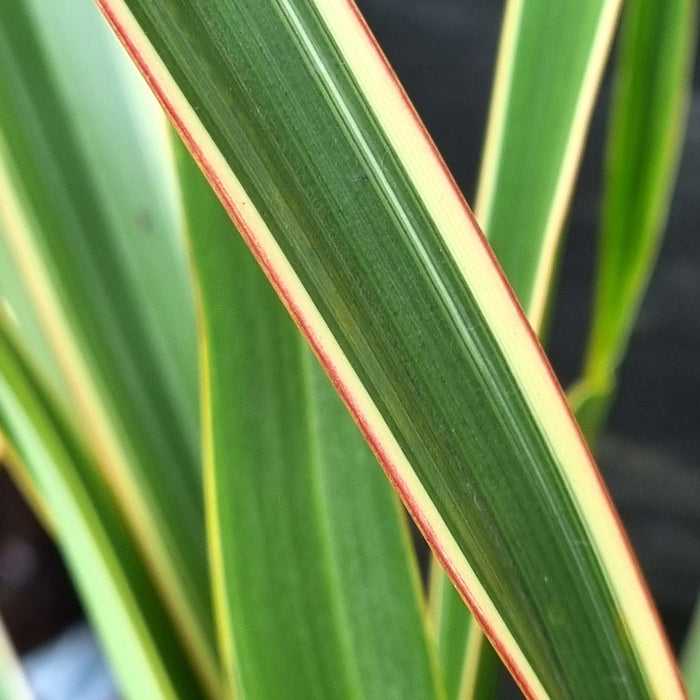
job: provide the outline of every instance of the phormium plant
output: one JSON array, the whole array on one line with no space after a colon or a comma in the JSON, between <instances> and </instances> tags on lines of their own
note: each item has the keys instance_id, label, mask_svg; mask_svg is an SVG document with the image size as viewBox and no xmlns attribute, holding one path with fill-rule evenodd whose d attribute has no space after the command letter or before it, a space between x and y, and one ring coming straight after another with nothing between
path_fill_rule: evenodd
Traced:
<instances>
[{"instance_id":1,"label":"phormium plant","mask_svg":"<svg viewBox=\"0 0 700 700\"><path fill-rule=\"evenodd\" d=\"M96 0L174 126L174 132L90 0L14 0L0 4L0 422L7 465L59 545L123 691L128 697L357 698L486 698L494 695L495 658L480 628L528 697L683 697L684 689L649 596L581 432L535 338L545 318L560 237L599 84L620 18L593 319L584 372L569 399L585 433L593 442L614 394L615 378L663 229L680 150L696 25L694 1L508 0L505 13L475 212L493 253L352 0ZM403 510L390 482L436 554L429 582L422 584ZM15 696L25 691L8 659L4 678Z\"/></svg>"}]
</instances>

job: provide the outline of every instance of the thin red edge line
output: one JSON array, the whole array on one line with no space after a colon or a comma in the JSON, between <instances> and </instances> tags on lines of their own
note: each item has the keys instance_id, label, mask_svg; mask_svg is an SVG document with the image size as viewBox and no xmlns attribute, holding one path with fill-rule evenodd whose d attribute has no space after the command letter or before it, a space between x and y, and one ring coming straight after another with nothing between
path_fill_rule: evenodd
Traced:
<instances>
[{"instance_id":1,"label":"thin red edge line","mask_svg":"<svg viewBox=\"0 0 700 700\"><path fill-rule=\"evenodd\" d=\"M251 229L227 192L215 170L191 135L168 96L166 90L150 71L147 63L114 12L110 0L95 0L104 15L168 115L186 146L199 165L297 325L306 337L344 402L354 417L364 436L423 534L497 652L524 693L529 697L536 696L513 658L494 633L494 629L446 554L441 548L438 537L375 435L332 361L326 354L313 329L306 324L291 294L277 275ZM556 389L562 404L575 426L577 435L585 451L602 495L610 508L665 649L675 671L680 689L684 687L656 609L622 524L584 438L565 398L563 391L539 342L502 269L480 229L468 204L433 141L367 24L353 0L345 0L369 44L377 54L388 76L398 90L405 108L415 123L440 166L449 184L472 224L476 238L496 270L530 337L536 348L545 369Z\"/></svg>"},{"instance_id":2,"label":"thin red edge line","mask_svg":"<svg viewBox=\"0 0 700 700\"><path fill-rule=\"evenodd\" d=\"M669 643L640 567L620 518L580 428L566 399L564 392L532 327L500 264L478 224L471 209L445 163L443 158L381 48L364 18L353 0L345 0L370 44L380 59L385 71L400 93L404 107L416 124L441 168L451 188L471 221L479 243L493 264L531 339L534 343L543 365L557 391L560 401L575 427L578 438L584 449L602 495L609 507L629 555L632 565L669 658L675 670L680 689L685 689Z\"/></svg>"}]
</instances>

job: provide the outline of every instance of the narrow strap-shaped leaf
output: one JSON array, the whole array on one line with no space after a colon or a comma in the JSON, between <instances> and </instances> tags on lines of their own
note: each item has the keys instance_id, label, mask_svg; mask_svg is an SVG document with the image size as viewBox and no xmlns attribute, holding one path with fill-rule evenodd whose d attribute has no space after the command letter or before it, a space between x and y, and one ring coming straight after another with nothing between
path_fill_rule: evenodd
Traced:
<instances>
[{"instance_id":1,"label":"narrow strap-shaped leaf","mask_svg":"<svg viewBox=\"0 0 700 700\"><path fill-rule=\"evenodd\" d=\"M336 697L418 699L439 697L425 629L418 575L403 513L373 456L336 393L189 154L179 145L180 171L200 303L207 513L220 642L231 687L241 698Z\"/></svg>"},{"instance_id":2,"label":"narrow strap-shaped leaf","mask_svg":"<svg viewBox=\"0 0 700 700\"><path fill-rule=\"evenodd\" d=\"M2 214L0 217L0 312L10 317L15 324L25 346L31 348L34 360L55 389L57 396L65 396L69 393L65 382L45 334L40 325L35 313L29 293L22 279L8 244L10 239L4 230Z\"/></svg>"},{"instance_id":3,"label":"narrow strap-shaped leaf","mask_svg":"<svg viewBox=\"0 0 700 700\"><path fill-rule=\"evenodd\" d=\"M509 0L506 9L475 213L533 326L538 327L542 322L561 231L568 208L593 107L615 28L621 0L589 0L585 2L551 2L547 0Z\"/></svg>"},{"instance_id":4,"label":"narrow strap-shaped leaf","mask_svg":"<svg viewBox=\"0 0 700 700\"><path fill-rule=\"evenodd\" d=\"M436 637L439 665L449 698L486 700L495 696L500 667L498 657L480 627L435 557L432 558L430 571L429 588L431 615L436 631Z\"/></svg>"},{"instance_id":5,"label":"narrow strap-shaped leaf","mask_svg":"<svg viewBox=\"0 0 700 700\"><path fill-rule=\"evenodd\" d=\"M522 687L532 696L682 695L675 667L625 539L588 452L541 351L465 205L352 4L335 0L256 2L171 3L160 0L99 0L99 4L150 82L320 358L421 528Z\"/></svg>"},{"instance_id":6,"label":"narrow strap-shaped leaf","mask_svg":"<svg viewBox=\"0 0 700 700\"><path fill-rule=\"evenodd\" d=\"M535 332L540 332L551 289L554 264L598 88L607 61L620 0L573 3L553 3L548 0L509 0L505 9L475 213ZM495 689L491 647L482 639L460 597L444 576L438 573L431 580L438 629L439 651L449 698L487 698L487 684L491 680L491 697Z\"/></svg>"},{"instance_id":7,"label":"narrow strap-shaped leaf","mask_svg":"<svg viewBox=\"0 0 700 700\"><path fill-rule=\"evenodd\" d=\"M599 241L594 308L583 377L572 393L572 401L581 414L582 426L590 439L594 438L607 411L614 391L616 370L623 356L657 253L666 222L679 164L686 123L697 28L697 0L628 0L622 24L613 102L607 145L603 208Z\"/></svg>"},{"instance_id":8,"label":"narrow strap-shaped leaf","mask_svg":"<svg viewBox=\"0 0 700 700\"><path fill-rule=\"evenodd\" d=\"M177 618L182 637L214 686L216 665L209 599L198 444L194 308L174 200L174 183L168 167L164 123L144 94L131 64L122 65L123 56L96 8L80 0L63 3L24 0L0 5L0 217L13 257L71 393L71 405L77 411L100 470L110 484Z\"/></svg>"},{"instance_id":9,"label":"narrow strap-shaped leaf","mask_svg":"<svg viewBox=\"0 0 700 700\"><path fill-rule=\"evenodd\" d=\"M95 467L39 376L31 366L3 315L0 319L0 429L11 450L9 465L31 483L34 491L51 517L53 532L74 581L125 693L131 698L202 697L201 692L176 636L110 493L96 475Z\"/></svg>"},{"instance_id":10,"label":"narrow strap-shaped leaf","mask_svg":"<svg viewBox=\"0 0 700 700\"><path fill-rule=\"evenodd\" d=\"M0 700L29 700L32 696L28 683L5 626L0 618ZM2 440L0 436L0 458L2 458Z\"/></svg>"}]
</instances>

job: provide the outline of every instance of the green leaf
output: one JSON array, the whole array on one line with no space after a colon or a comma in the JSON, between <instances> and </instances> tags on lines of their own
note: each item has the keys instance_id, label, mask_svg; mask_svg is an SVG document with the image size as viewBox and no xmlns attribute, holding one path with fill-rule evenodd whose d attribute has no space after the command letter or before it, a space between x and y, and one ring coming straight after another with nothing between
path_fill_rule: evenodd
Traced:
<instances>
[{"instance_id":1,"label":"green leaf","mask_svg":"<svg viewBox=\"0 0 700 700\"><path fill-rule=\"evenodd\" d=\"M582 426L590 438L594 438L611 402L615 387L615 375L626 349L631 331L654 264L665 226L678 169L685 130L697 26L697 3L693 0L628 0L622 24L613 103L607 145L603 208L598 251L594 308L583 377L572 393L572 402L582 413Z\"/></svg>"},{"instance_id":2,"label":"green leaf","mask_svg":"<svg viewBox=\"0 0 700 700\"><path fill-rule=\"evenodd\" d=\"M4 624L0 618L0 700L28 700L32 697L29 686ZM0 443L0 458L2 455L2 447Z\"/></svg>"},{"instance_id":3,"label":"green leaf","mask_svg":"<svg viewBox=\"0 0 700 700\"><path fill-rule=\"evenodd\" d=\"M99 478L94 464L41 378L33 368L15 337L6 316L0 316L0 430L10 447L9 466L31 484L34 493L51 517L52 530L73 579L126 695L131 698L202 697L202 690L198 686L152 583L136 550L112 496Z\"/></svg>"},{"instance_id":4,"label":"green leaf","mask_svg":"<svg viewBox=\"0 0 700 700\"><path fill-rule=\"evenodd\" d=\"M438 658L449 698L485 700L495 696L500 667L498 656L486 638L478 623L469 611L457 590L446 575L437 560L433 556L429 584L431 614L436 631Z\"/></svg>"},{"instance_id":5,"label":"green leaf","mask_svg":"<svg viewBox=\"0 0 700 700\"><path fill-rule=\"evenodd\" d=\"M535 340L460 197L351 3L334 0L283 0L273 3L215 0L207 4L158 0L99 0L99 4L150 82L346 401L408 507L523 688L531 695L594 697L616 694L642 697L683 695L677 673L625 540L582 439Z\"/></svg>"},{"instance_id":6,"label":"green leaf","mask_svg":"<svg viewBox=\"0 0 700 700\"><path fill-rule=\"evenodd\" d=\"M505 10L475 214L535 331L540 333L551 292L553 269L599 84L606 64L620 1L614 0L574 3L553 3L546 0L509 0ZM460 597L444 575L436 574L431 581L441 659L449 698L482 698L495 695L495 678L492 648L482 639Z\"/></svg>"},{"instance_id":7,"label":"green leaf","mask_svg":"<svg viewBox=\"0 0 700 700\"><path fill-rule=\"evenodd\" d=\"M542 323L561 233L576 177L590 118L616 24L621 0L589 0L585 2L563 3L544 0L509 0L505 15L475 213L533 326L537 329Z\"/></svg>"},{"instance_id":8,"label":"green leaf","mask_svg":"<svg viewBox=\"0 0 700 700\"><path fill-rule=\"evenodd\" d=\"M11 318L26 347L31 348L33 358L55 390L57 396L66 396L68 392L66 384L46 336L41 327L34 311L31 299L25 286L8 244L9 238L5 232L0 214L0 311Z\"/></svg>"},{"instance_id":9,"label":"green leaf","mask_svg":"<svg viewBox=\"0 0 700 700\"><path fill-rule=\"evenodd\" d=\"M220 641L232 695L245 698L301 697L422 698L438 697L425 629L418 573L403 512L360 433L209 186L182 145L178 157L200 303L207 512Z\"/></svg>"},{"instance_id":10,"label":"green leaf","mask_svg":"<svg viewBox=\"0 0 700 700\"><path fill-rule=\"evenodd\" d=\"M209 597L198 436L194 307L175 199L175 187L163 118L94 8L83 0L58 4L24 0L0 6L0 90L4 97L0 104L0 217L6 239L33 307L70 391L69 401L104 478L108 481L178 623L178 629L212 688L217 674Z\"/></svg>"},{"instance_id":11,"label":"green leaf","mask_svg":"<svg viewBox=\"0 0 700 700\"><path fill-rule=\"evenodd\" d=\"M689 697L693 700L700 699L700 608L697 604L684 643L681 659L684 678L688 691Z\"/></svg>"}]
</instances>

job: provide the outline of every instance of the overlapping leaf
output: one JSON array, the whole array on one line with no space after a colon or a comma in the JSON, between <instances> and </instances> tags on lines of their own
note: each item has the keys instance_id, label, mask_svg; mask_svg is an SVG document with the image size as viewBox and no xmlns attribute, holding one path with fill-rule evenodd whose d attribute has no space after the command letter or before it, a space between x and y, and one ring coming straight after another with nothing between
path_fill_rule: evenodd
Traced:
<instances>
[{"instance_id":1,"label":"overlapping leaf","mask_svg":"<svg viewBox=\"0 0 700 700\"><path fill-rule=\"evenodd\" d=\"M603 0L572 5L541 0L510 0L505 11L484 155L476 203L476 215L534 329L539 333L551 288L553 268L595 98L612 39L619 0ZM457 592L439 572L431 580L440 652L450 698L486 697L493 694L492 650L476 629Z\"/></svg>"},{"instance_id":2,"label":"overlapping leaf","mask_svg":"<svg viewBox=\"0 0 700 700\"><path fill-rule=\"evenodd\" d=\"M8 461L14 472L21 471L21 479L26 480L51 517L52 530L80 594L112 663L123 691L131 698L183 696L200 698L203 694L139 554L112 496L99 477L95 466L40 375L32 366L16 337L9 319L3 314L0 318L0 432L11 450Z\"/></svg>"},{"instance_id":3,"label":"overlapping leaf","mask_svg":"<svg viewBox=\"0 0 700 700\"><path fill-rule=\"evenodd\" d=\"M71 393L63 401L80 415L80 423L101 474L112 490L177 622L179 632L211 687L217 675L210 611L200 472L193 303L174 199L174 183L162 116L113 41L97 10L86 2L48 3L25 0L0 5L0 213L5 239L48 345ZM19 309L21 327L26 326L25 309Z\"/></svg>"},{"instance_id":4,"label":"overlapping leaf","mask_svg":"<svg viewBox=\"0 0 700 700\"><path fill-rule=\"evenodd\" d=\"M587 452L546 365L477 231L350 3L330 1L213 2L205 8L194 2L99 0L102 7L163 102L296 319L309 338L417 520L528 694L591 697L614 693L643 696L680 694L676 673L628 551Z\"/></svg>"},{"instance_id":5,"label":"overlapping leaf","mask_svg":"<svg viewBox=\"0 0 700 700\"><path fill-rule=\"evenodd\" d=\"M594 308L583 377L572 393L572 400L581 416L582 426L593 440L614 395L616 370L623 356L654 263L666 222L677 173L685 129L697 28L697 3L693 0L671 0L661 3L645 0L630 0L622 23L615 89L607 146L602 219L598 251Z\"/></svg>"},{"instance_id":6,"label":"overlapping leaf","mask_svg":"<svg viewBox=\"0 0 700 700\"><path fill-rule=\"evenodd\" d=\"M402 511L371 452L316 361L189 154L181 146L180 169L200 302L205 458L210 553L214 574L220 643L232 694L248 698L295 697L422 698L441 697L426 634L416 565Z\"/></svg>"},{"instance_id":7,"label":"overlapping leaf","mask_svg":"<svg viewBox=\"0 0 700 700\"><path fill-rule=\"evenodd\" d=\"M544 314L560 236L572 192L590 118L616 24L621 0L597 0L575 3L553 3L546 0L509 0L504 20L499 59L477 198L476 215L533 326L539 328Z\"/></svg>"}]
</instances>

